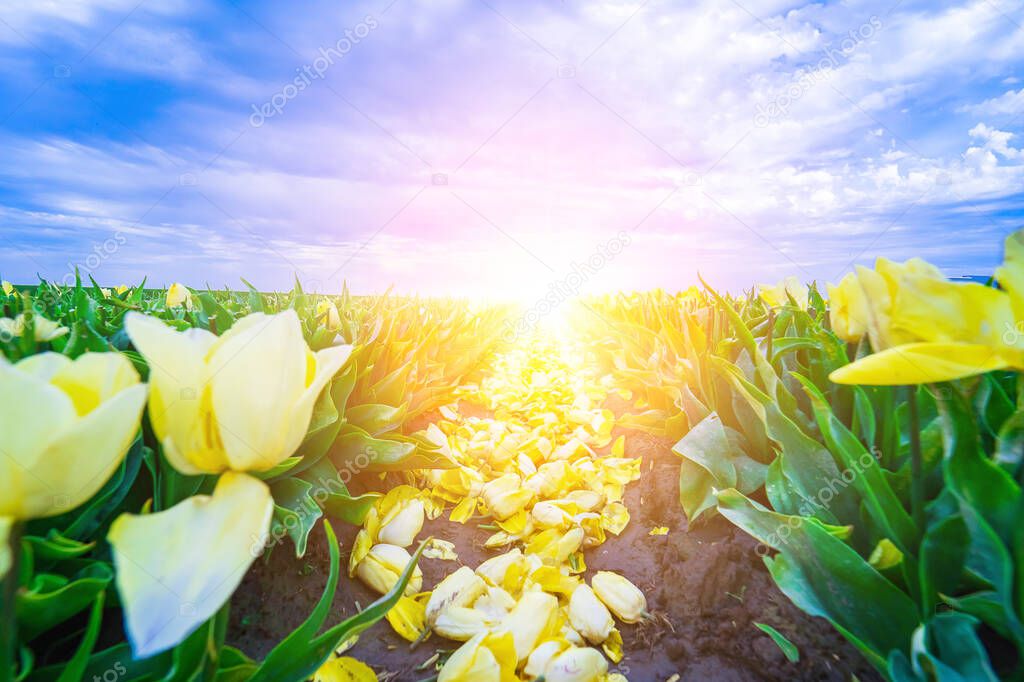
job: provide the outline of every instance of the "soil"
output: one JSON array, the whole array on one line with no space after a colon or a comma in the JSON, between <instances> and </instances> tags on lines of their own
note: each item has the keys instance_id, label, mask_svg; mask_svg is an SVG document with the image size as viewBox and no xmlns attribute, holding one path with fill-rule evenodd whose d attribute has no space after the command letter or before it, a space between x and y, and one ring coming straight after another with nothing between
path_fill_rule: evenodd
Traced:
<instances>
[{"instance_id":1,"label":"soil","mask_svg":"<svg viewBox=\"0 0 1024 682\"><path fill-rule=\"evenodd\" d=\"M642 479L627 486L625 502L633 517L621 537L610 536L604 545L585 553L589 570L618 570L644 590L653 619L634 626L622 625L625 658L611 669L625 673L632 682L665 681L678 674L678 682L705 680L739 681L744 680L880 680L879 675L826 621L806 615L789 602L775 586L755 550L755 542L719 516L689 530L677 498L678 461L668 443L643 433L628 432L626 454L644 458ZM259 659L306 618L323 590L328 570L328 555L322 527L314 531L306 557L297 560L288 543L280 545L266 561L255 564L233 599L228 642ZM365 632L350 653L372 666L384 681L430 680L436 673L431 657L458 647L458 643L433 636L411 651L409 643L395 635L386 621ZM452 523L444 516L426 524L423 533L454 542L460 561L421 560L426 590L463 563L473 568L494 554L481 545L490 532ZM345 577L339 589L331 622L339 621L378 597L359 582ZM801 659L791 664L771 639L754 626L755 621L773 626L797 646ZM357 529L340 521L332 523L339 537L344 567ZM667 536L649 536L651 527L668 526Z\"/></svg>"}]
</instances>

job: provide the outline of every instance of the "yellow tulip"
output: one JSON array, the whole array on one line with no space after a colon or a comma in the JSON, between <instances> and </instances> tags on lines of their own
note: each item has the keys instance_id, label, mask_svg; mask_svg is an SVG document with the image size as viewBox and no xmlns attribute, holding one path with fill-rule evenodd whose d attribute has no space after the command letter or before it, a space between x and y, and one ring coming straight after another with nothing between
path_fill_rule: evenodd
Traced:
<instances>
[{"instance_id":1,"label":"yellow tulip","mask_svg":"<svg viewBox=\"0 0 1024 682\"><path fill-rule=\"evenodd\" d=\"M15 290L14 286L8 281L3 280L0 284L5 295L10 296Z\"/></svg>"},{"instance_id":2,"label":"yellow tulip","mask_svg":"<svg viewBox=\"0 0 1024 682\"><path fill-rule=\"evenodd\" d=\"M494 622L486 617L483 613L475 609L459 606L450 606L442 610L432 627L433 631L443 637L457 641L466 641L479 634L486 633Z\"/></svg>"},{"instance_id":3,"label":"yellow tulip","mask_svg":"<svg viewBox=\"0 0 1024 682\"><path fill-rule=\"evenodd\" d=\"M68 333L69 328L34 313L32 320L34 341L41 343L49 342ZM19 337L24 334L27 322L26 313L21 313L14 318L0 318L0 336Z\"/></svg>"},{"instance_id":4,"label":"yellow tulip","mask_svg":"<svg viewBox=\"0 0 1024 682\"><path fill-rule=\"evenodd\" d=\"M125 615L126 628L136 658L144 658L173 647L219 610L234 591L251 564L262 552L273 511L273 500L265 483L245 474L229 472L221 476L211 496L193 496L165 511L145 515L123 514L114 522L108 534L116 568L116 581Z\"/></svg>"},{"instance_id":5,"label":"yellow tulip","mask_svg":"<svg viewBox=\"0 0 1024 682\"><path fill-rule=\"evenodd\" d=\"M173 283L167 291L165 301L165 307L172 308L184 305L187 309L191 309L192 305L191 293L187 287L180 283Z\"/></svg>"},{"instance_id":6,"label":"yellow tulip","mask_svg":"<svg viewBox=\"0 0 1024 682\"><path fill-rule=\"evenodd\" d=\"M356 576L371 588L382 594L388 592L398 581L401 574L412 559L410 554L403 548L386 544L377 544L371 548L368 554L359 564L356 569ZM410 596L419 592L422 586L423 577L421 569L417 566L405 589L404 594Z\"/></svg>"},{"instance_id":7,"label":"yellow tulip","mask_svg":"<svg viewBox=\"0 0 1024 682\"><path fill-rule=\"evenodd\" d=\"M367 665L357 659L348 656L340 657L333 656L318 669L313 678L314 682L378 682L378 675Z\"/></svg>"},{"instance_id":8,"label":"yellow tulip","mask_svg":"<svg viewBox=\"0 0 1024 682\"><path fill-rule=\"evenodd\" d=\"M0 428L5 456L0 458L0 516L21 520L57 515L81 505L98 491L119 466L138 431L147 390L128 358L118 353L86 353L73 361L62 355L50 352L31 356L13 365L0 355Z\"/></svg>"},{"instance_id":9,"label":"yellow tulip","mask_svg":"<svg viewBox=\"0 0 1024 682\"><path fill-rule=\"evenodd\" d=\"M764 302L773 307L789 305L791 297L800 309L808 308L809 294L809 288L801 283L798 278L791 276L776 285L763 284L759 285L760 296Z\"/></svg>"},{"instance_id":10,"label":"yellow tulip","mask_svg":"<svg viewBox=\"0 0 1024 682\"><path fill-rule=\"evenodd\" d=\"M312 354L303 339L301 325L295 312L290 310L275 315L251 314L239 320L219 338L204 330L174 331L158 319L131 312L126 317L126 328L131 340L150 365L150 421L166 456L173 466L184 474L217 473L227 470L244 471L267 471L293 454L305 437L317 396L348 359L352 346L333 346Z\"/></svg>"},{"instance_id":11,"label":"yellow tulip","mask_svg":"<svg viewBox=\"0 0 1024 682\"><path fill-rule=\"evenodd\" d=\"M611 611L620 620L626 623L637 623L643 616L647 607L646 599L642 592L631 582L623 576L607 571L598 571L591 580L591 585L595 594Z\"/></svg>"},{"instance_id":12,"label":"yellow tulip","mask_svg":"<svg viewBox=\"0 0 1024 682\"><path fill-rule=\"evenodd\" d=\"M522 488L521 478L516 474L510 473L490 481L484 485L481 493L483 501L494 518L500 520L507 519L525 508L533 498L534 494L532 490Z\"/></svg>"},{"instance_id":13,"label":"yellow tulip","mask_svg":"<svg viewBox=\"0 0 1024 682\"><path fill-rule=\"evenodd\" d=\"M480 633L465 643L450 656L439 673L438 682L511 682L517 679L515 673L517 662L512 634L506 631L488 633Z\"/></svg>"},{"instance_id":14,"label":"yellow tulip","mask_svg":"<svg viewBox=\"0 0 1024 682\"><path fill-rule=\"evenodd\" d=\"M548 663L544 673L545 682L601 682L607 672L608 664L601 652L592 648L571 647L561 653Z\"/></svg>"},{"instance_id":15,"label":"yellow tulip","mask_svg":"<svg viewBox=\"0 0 1024 682\"><path fill-rule=\"evenodd\" d=\"M432 627L444 609L451 606L468 607L472 605L475 600L486 592L487 586L483 579L467 566L463 566L443 579L433 590L426 607L426 620Z\"/></svg>"},{"instance_id":16,"label":"yellow tulip","mask_svg":"<svg viewBox=\"0 0 1024 682\"><path fill-rule=\"evenodd\" d=\"M574 591L569 601L568 612L571 625L575 629L592 644L600 644L606 640L614 627L614 622L608 609L598 598L590 587L585 584L581 584Z\"/></svg>"},{"instance_id":17,"label":"yellow tulip","mask_svg":"<svg viewBox=\"0 0 1024 682\"><path fill-rule=\"evenodd\" d=\"M1019 285L1024 279L1024 264L1020 252L1020 233L1008 237L1006 260L997 273L1008 283L1005 291L973 283L957 283L946 281L936 269L923 261L913 260L901 265L880 259L874 273L863 269L857 273L862 286L868 281L875 298L865 286L869 302L868 329L875 353L833 372L831 378L835 383L881 385L919 384L950 380L1004 368L1024 368L1024 336L1017 327L1017 310L1024 311Z\"/></svg>"},{"instance_id":18,"label":"yellow tulip","mask_svg":"<svg viewBox=\"0 0 1024 682\"><path fill-rule=\"evenodd\" d=\"M324 299L317 304L316 311L316 317L322 320L326 328L331 331L338 330L341 326L341 321L338 309L334 303L328 299Z\"/></svg>"},{"instance_id":19,"label":"yellow tulip","mask_svg":"<svg viewBox=\"0 0 1024 682\"><path fill-rule=\"evenodd\" d=\"M541 591L531 591L522 595L518 603L502 623L502 627L512 632L517 659L524 662L539 640L552 633L550 631L557 625L558 601L556 597Z\"/></svg>"},{"instance_id":20,"label":"yellow tulip","mask_svg":"<svg viewBox=\"0 0 1024 682\"><path fill-rule=\"evenodd\" d=\"M115 292L120 295L123 294L129 290L129 286L122 284L115 287Z\"/></svg>"},{"instance_id":21,"label":"yellow tulip","mask_svg":"<svg viewBox=\"0 0 1024 682\"><path fill-rule=\"evenodd\" d=\"M868 302L856 273L848 273L837 286L829 284L828 288L830 321L832 329L840 338L849 343L858 343L867 331L868 309Z\"/></svg>"}]
</instances>

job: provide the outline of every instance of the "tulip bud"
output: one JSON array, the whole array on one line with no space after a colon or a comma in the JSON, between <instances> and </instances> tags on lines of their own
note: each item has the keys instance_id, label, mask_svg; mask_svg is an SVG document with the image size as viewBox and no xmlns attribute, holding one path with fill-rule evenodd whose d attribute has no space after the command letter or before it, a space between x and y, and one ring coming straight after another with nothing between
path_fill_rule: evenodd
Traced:
<instances>
[{"instance_id":1,"label":"tulip bud","mask_svg":"<svg viewBox=\"0 0 1024 682\"><path fill-rule=\"evenodd\" d=\"M486 592L487 584L467 566L463 566L443 579L433 590L426 606L427 623L433 626L444 609L453 606L468 607L472 605L475 600Z\"/></svg>"},{"instance_id":2,"label":"tulip bud","mask_svg":"<svg viewBox=\"0 0 1024 682\"><path fill-rule=\"evenodd\" d=\"M593 577L591 583L594 593L612 612L617 618L626 623L636 623L641 619L647 607L646 599L642 592L630 581L624 577L615 573L606 571L599 571Z\"/></svg>"},{"instance_id":3,"label":"tulip bud","mask_svg":"<svg viewBox=\"0 0 1024 682\"><path fill-rule=\"evenodd\" d=\"M385 518L378 533L378 540L382 543L390 544L402 547L407 547L411 545L423 527L425 508L422 499L411 499L400 504L395 510L390 519Z\"/></svg>"},{"instance_id":4,"label":"tulip bud","mask_svg":"<svg viewBox=\"0 0 1024 682\"><path fill-rule=\"evenodd\" d=\"M184 304L186 308L191 309L191 293L182 283L173 283L167 291L165 301L166 307L171 308L180 306Z\"/></svg>"},{"instance_id":5,"label":"tulip bud","mask_svg":"<svg viewBox=\"0 0 1024 682\"><path fill-rule=\"evenodd\" d=\"M532 500L534 495L533 491L521 487L521 480L518 475L510 473L493 480L483 486L481 494L486 505L493 517L499 520L507 519L523 509Z\"/></svg>"},{"instance_id":6,"label":"tulip bud","mask_svg":"<svg viewBox=\"0 0 1024 682\"><path fill-rule=\"evenodd\" d=\"M600 682L607 672L608 666L604 657L597 649L572 647L566 650L553 659L546 668L544 674L545 682Z\"/></svg>"},{"instance_id":7,"label":"tulip bud","mask_svg":"<svg viewBox=\"0 0 1024 682\"><path fill-rule=\"evenodd\" d=\"M389 591L398 581L401 574L411 560L410 554L403 548L387 544L378 544L371 548L368 554L359 564L356 570L356 576L371 588L383 594ZM417 565L405 589L404 594L410 596L419 592L422 587L422 572Z\"/></svg>"},{"instance_id":8,"label":"tulip bud","mask_svg":"<svg viewBox=\"0 0 1024 682\"><path fill-rule=\"evenodd\" d=\"M608 608L599 600L590 587L585 584L581 584L574 590L569 603L569 617L571 625L585 638L592 644L600 644L606 640L614 626L614 622Z\"/></svg>"},{"instance_id":9,"label":"tulip bud","mask_svg":"<svg viewBox=\"0 0 1024 682\"><path fill-rule=\"evenodd\" d=\"M341 321L339 312L335 304L327 298L317 303L316 312L316 318L323 318L324 325L328 330L333 331L339 329L341 325Z\"/></svg>"}]
</instances>

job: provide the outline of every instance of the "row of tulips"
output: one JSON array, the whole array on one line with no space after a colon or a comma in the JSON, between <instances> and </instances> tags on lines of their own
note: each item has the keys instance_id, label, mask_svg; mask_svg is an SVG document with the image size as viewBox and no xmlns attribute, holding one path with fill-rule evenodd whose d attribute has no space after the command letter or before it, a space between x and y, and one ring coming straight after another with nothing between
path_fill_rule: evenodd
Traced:
<instances>
[{"instance_id":1,"label":"row of tulips","mask_svg":"<svg viewBox=\"0 0 1024 682\"><path fill-rule=\"evenodd\" d=\"M312 636L330 612L326 606L311 614L312 635L287 638L262 664L224 643L229 598L270 537L290 536L300 556L317 521L328 515L360 524L380 494L350 495L345 484L355 459L366 472L451 465L435 444L404 432L410 418L448 399L461 377L487 356L489 339L497 340L502 310L468 310L455 302L311 296L297 288L288 294L194 291L177 284L168 291L85 286L79 281L72 288L43 283L33 289L4 285L0 323L0 428L6 435L0 459L0 572L5 586L0 634L0 677L33 680L88 680L115 668L123 679L250 679L307 679L349 635L382 618L399 596L414 567L400 566L399 586L361 614L329 630L335 639L318 644ZM439 337L456 347L480 340L480 352L448 362L429 346ZM96 651L101 633L119 629L105 612L113 605L120 607L126 642ZM57 631L80 642L70 660L67 645L50 647Z\"/></svg>"},{"instance_id":2,"label":"row of tulips","mask_svg":"<svg viewBox=\"0 0 1024 682\"><path fill-rule=\"evenodd\" d=\"M631 413L621 420L678 442L673 449L680 457L680 502L692 525L719 513L757 539L767 567L781 590L806 612L829 619L888 680L1018 679L1024 670L1024 494L1024 382L1020 381L1024 295L1024 232L1006 239L1004 261L990 283L950 281L935 267L917 258L901 264L880 258L874 268L860 267L828 290L828 298L793 278L731 298L708 287L679 294L622 294L588 302L609 324L593 321L588 334L618 384L633 391Z\"/></svg>"}]
</instances>

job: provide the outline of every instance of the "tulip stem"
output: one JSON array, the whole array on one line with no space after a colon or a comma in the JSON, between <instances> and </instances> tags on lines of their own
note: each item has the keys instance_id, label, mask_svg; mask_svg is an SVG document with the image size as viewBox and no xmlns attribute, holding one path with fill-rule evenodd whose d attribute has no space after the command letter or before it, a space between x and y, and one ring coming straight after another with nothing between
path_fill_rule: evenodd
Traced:
<instances>
[{"instance_id":1,"label":"tulip stem","mask_svg":"<svg viewBox=\"0 0 1024 682\"><path fill-rule=\"evenodd\" d=\"M3 580L2 599L0 606L0 679L15 679L18 656L17 648L18 644L16 611L15 606L16 595L19 583L21 544L21 526L20 522L15 522L10 529L8 540L10 552L10 565L6 576Z\"/></svg>"},{"instance_id":2,"label":"tulip stem","mask_svg":"<svg viewBox=\"0 0 1024 682\"><path fill-rule=\"evenodd\" d=\"M911 457L911 505L912 517L920 535L924 533L925 522L924 504L925 492L925 487L920 436L920 421L918 411L916 386L907 386L907 392L908 398Z\"/></svg>"}]
</instances>

